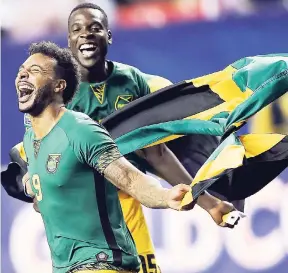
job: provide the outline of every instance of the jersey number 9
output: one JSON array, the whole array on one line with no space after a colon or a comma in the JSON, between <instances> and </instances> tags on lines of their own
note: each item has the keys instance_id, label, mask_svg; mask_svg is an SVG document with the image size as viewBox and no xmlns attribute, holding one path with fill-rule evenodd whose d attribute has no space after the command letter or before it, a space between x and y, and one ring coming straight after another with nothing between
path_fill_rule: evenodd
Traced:
<instances>
[{"instance_id":1,"label":"jersey number 9","mask_svg":"<svg viewBox=\"0 0 288 273\"><path fill-rule=\"evenodd\" d=\"M36 198L38 202L42 201L43 196L42 195L41 186L40 179L39 175L35 174L32 177L32 184L36 192L35 191Z\"/></svg>"}]
</instances>

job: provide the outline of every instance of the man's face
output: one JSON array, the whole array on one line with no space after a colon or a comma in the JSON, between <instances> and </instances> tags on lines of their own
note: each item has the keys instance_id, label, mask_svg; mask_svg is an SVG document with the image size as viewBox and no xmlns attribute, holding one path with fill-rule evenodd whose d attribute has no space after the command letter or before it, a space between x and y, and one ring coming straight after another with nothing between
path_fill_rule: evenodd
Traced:
<instances>
[{"instance_id":1,"label":"man's face","mask_svg":"<svg viewBox=\"0 0 288 273\"><path fill-rule=\"evenodd\" d=\"M31 56L20 66L19 71L15 80L15 84L17 92L18 98L18 102L19 110L24 113L37 114L41 113L50 102L53 101L53 81L55 78L55 67L57 64L56 60L42 54L38 53Z\"/></svg>"},{"instance_id":2,"label":"man's face","mask_svg":"<svg viewBox=\"0 0 288 273\"><path fill-rule=\"evenodd\" d=\"M102 60L106 57L108 45L112 42L111 37L111 32L107 29L105 17L101 11L95 9L89 8L84 8L75 11L71 15L69 21L69 33L68 40L69 46L74 56L80 64L82 66L88 69L93 67L99 60Z\"/></svg>"}]
</instances>

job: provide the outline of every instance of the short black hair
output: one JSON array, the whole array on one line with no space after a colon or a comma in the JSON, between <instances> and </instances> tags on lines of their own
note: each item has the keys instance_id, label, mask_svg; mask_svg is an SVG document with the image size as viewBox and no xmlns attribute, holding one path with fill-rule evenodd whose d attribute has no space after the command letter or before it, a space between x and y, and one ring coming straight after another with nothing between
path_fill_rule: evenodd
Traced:
<instances>
[{"instance_id":1,"label":"short black hair","mask_svg":"<svg viewBox=\"0 0 288 273\"><path fill-rule=\"evenodd\" d=\"M29 56L40 53L51 58L56 60L57 62L58 69L56 69L56 73L62 78L66 81L66 88L63 93L63 101L66 105L72 99L78 88L80 81L80 73L79 66L77 62L69 49L60 47L56 44L52 42L48 41L42 41L38 43L32 43L29 48Z\"/></svg>"},{"instance_id":2,"label":"short black hair","mask_svg":"<svg viewBox=\"0 0 288 273\"><path fill-rule=\"evenodd\" d=\"M68 18L68 23L69 25L70 18L72 14L76 11L80 9L93 9L98 10L104 15L105 23L104 21L105 27L109 28L107 27L109 27L108 17L105 11L99 6L93 3L82 3L78 5L72 9Z\"/></svg>"}]
</instances>

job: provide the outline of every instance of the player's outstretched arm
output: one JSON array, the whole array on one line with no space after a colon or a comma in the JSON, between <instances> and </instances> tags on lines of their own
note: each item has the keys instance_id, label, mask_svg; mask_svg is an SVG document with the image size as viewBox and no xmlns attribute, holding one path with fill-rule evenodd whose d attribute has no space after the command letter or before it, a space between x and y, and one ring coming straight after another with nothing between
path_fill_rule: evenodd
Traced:
<instances>
[{"instance_id":1,"label":"player's outstretched arm","mask_svg":"<svg viewBox=\"0 0 288 273\"><path fill-rule=\"evenodd\" d=\"M117 187L141 202L145 206L152 208L171 208L177 210L181 209L181 202L183 199L185 194L191 190L191 186L180 184L171 189L166 189L162 187L157 180L143 173L136 168L127 160L123 157L115 143L111 138L108 132L100 125L87 118L85 115L76 114L79 116L79 122L77 122L77 126L69 127L69 134L71 146L73 147L74 151L80 162L87 164L91 167L96 169L99 174L103 175L113 184Z\"/></svg>"},{"instance_id":2,"label":"player's outstretched arm","mask_svg":"<svg viewBox=\"0 0 288 273\"><path fill-rule=\"evenodd\" d=\"M171 150L164 144L160 144L155 146L149 147L137 152L138 155L146 160L152 166L156 173L158 175L165 180L171 185L174 186L180 183L184 184L189 185L191 184L193 179L180 162Z\"/></svg>"},{"instance_id":3,"label":"player's outstretched arm","mask_svg":"<svg viewBox=\"0 0 288 273\"><path fill-rule=\"evenodd\" d=\"M153 167L157 174L167 181L172 186L176 185L180 183L190 185L193 179L183 166L179 161L172 151L164 144L161 144L156 146L150 147L137 152L138 155L147 160L149 164ZM222 201L206 192L204 192L197 200L197 204L199 206L210 214L216 224L221 225L223 221L223 217L235 209L231 203ZM185 209L192 209L194 206L189 206Z\"/></svg>"},{"instance_id":4,"label":"player's outstretched arm","mask_svg":"<svg viewBox=\"0 0 288 273\"><path fill-rule=\"evenodd\" d=\"M123 157L121 157L108 165L104 172L105 179L106 178L117 187L124 191L139 201L145 206L151 208L171 208L179 211L181 202L185 194L191 190L190 186L182 184L177 185L171 189L167 189L163 188L157 180L150 176L146 175L133 166L132 164Z\"/></svg>"}]
</instances>

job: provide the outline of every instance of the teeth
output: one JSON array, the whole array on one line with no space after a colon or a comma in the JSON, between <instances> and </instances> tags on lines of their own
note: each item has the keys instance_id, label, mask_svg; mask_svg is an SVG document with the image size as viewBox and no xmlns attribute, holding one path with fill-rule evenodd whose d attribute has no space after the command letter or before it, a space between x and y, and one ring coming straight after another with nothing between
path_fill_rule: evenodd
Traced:
<instances>
[{"instance_id":1,"label":"teeth","mask_svg":"<svg viewBox=\"0 0 288 273\"><path fill-rule=\"evenodd\" d=\"M84 50L92 48L96 48L97 47L93 44L84 44L80 46L80 50Z\"/></svg>"},{"instance_id":2,"label":"teeth","mask_svg":"<svg viewBox=\"0 0 288 273\"><path fill-rule=\"evenodd\" d=\"M26 89L31 90L33 91L33 88L27 85L21 85L20 87L19 85L19 90L23 91L21 90L28 90Z\"/></svg>"},{"instance_id":3,"label":"teeth","mask_svg":"<svg viewBox=\"0 0 288 273\"><path fill-rule=\"evenodd\" d=\"M18 88L20 92L19 91L19 96L22 97L28 95L29 95L33 92L34 88L26 84L20 84L22 85L18 86Z\"/></svg>"},{"instance_id":4,"label":"teeth","mask_svg":"<svg viewBox=\"0 0 288 273\"><path fill-rule=\"evenodd\" d=\"M88 58L92 57L94 55L94 51L84 50L82 51L81 51L83 55L84 56Z\"/></svg>"}]
</instances>

